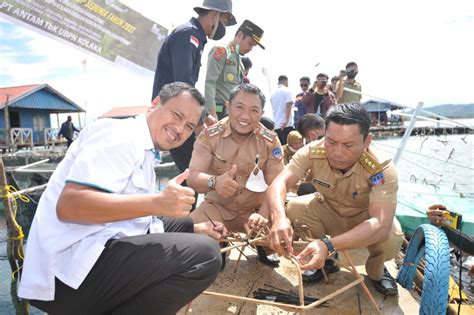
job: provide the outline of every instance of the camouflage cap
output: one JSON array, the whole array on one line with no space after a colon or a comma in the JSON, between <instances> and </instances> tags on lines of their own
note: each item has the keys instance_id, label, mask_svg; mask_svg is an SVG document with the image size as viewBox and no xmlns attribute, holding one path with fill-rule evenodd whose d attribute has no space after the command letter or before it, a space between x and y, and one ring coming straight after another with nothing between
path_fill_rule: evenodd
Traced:
<instances>
[{"instance_id":1,"label":"camouflage cap","mask_svg":"<svg viewBox=\"0 0 474 315\"><path fill-rule=\"evenodd\" d=\"M226 13L230 14L229 26L234 25L237 23L235 18L233 14L232 13L232 1L230 0L204 0L202 5L200 6L194 7L194 9L198 14L200 9L216 11L222 13Z\"/></svg>"},{"instance_id":2,"label":"camouflage cap","mask_svg":"<svg viewBox=\"0 0 474 315\"><path fill-rule=\"evenodd\" d=\"M239 28L238 31L242 31L245 34L253 38L262 49L266 49L265 48L260 42L263 36L264 31L258 26L252 22L248 20L245 20Z\"/></svg>"}]
</instances>

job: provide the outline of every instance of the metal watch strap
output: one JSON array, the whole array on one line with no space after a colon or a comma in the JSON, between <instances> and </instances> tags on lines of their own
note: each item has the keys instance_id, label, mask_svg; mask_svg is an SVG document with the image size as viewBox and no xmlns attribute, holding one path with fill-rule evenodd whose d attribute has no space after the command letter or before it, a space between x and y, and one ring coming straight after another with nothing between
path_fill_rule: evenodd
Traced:
<instances>
[{"instance_id":1,"label":"metal watch strap","mask_svg":"<svg viewBox=\"0 0 474 315\"><path fill-rule=\"evenodd\" d=\"M329 238L326 237L321 239L321 241L325 244L328 249L328 256L330 256L336 253L336 250L333 245Z\"/></svg>"},{"instance_id":2,"label":"metal watch strap","mask_svg":"<svg viewBox=\"0 0 474 315\"><path fill-rule=\"evenodd\" d=\"M209 176L208 182L207 184L209 189L214 190L215 190L216 178L216 176L214 175L210 177Z\"/></svg>"}]
</instances>

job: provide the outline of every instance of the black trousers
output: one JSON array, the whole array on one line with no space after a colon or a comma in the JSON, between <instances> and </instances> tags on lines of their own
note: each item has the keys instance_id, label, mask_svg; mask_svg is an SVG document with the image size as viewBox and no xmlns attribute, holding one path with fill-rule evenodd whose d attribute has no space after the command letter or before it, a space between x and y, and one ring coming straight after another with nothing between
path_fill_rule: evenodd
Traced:
<instances>
[{"instance_id":1,"label":"black trousers","mask_svg":"<svg viewBox=\"0 0 474 315\"><path fill-rule=\"evenodd\" d=\"M164 220L165 231L170 233L152 234L121 238L107 242L106 247L96 263L84 281L76 291L56 278L55 301L46 301L30 300L32 305L50 314L175 314L185 305L194 299L214 281L221 267L221 256L217 242L209 237L193 233L193 223L190 217L177 220Z\"/></svg>"},{"instance_id":2,"label":"black trousers","mask_svg":"<svg viewBox=\"0 0 474 315\"><path fill-rule=\"evenodd\" d=\"M285 145L287 142L287 138L289 133L294 130L294 128L290 126L283 129L275 129L275 133L276 132L281 143L281 145Z\"/></svg>"},{"instance_id":3,"label":"black trousers","mask_svg":"<svg viewBox=\"0 0 474 315\"><path fill-rule=\"evenodd\" d=\"M67 140L67 148L69 148L73 141L73 139L71 138L66 138Z\"/></svg>"}]
</instances>

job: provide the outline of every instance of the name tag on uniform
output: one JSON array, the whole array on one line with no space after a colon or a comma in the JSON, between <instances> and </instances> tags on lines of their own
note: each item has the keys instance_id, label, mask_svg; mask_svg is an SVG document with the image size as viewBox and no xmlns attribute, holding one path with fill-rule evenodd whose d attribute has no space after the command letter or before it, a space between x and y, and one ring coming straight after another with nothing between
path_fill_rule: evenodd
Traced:
<instances>
[{"instance_id":1,"label":"name tag on uniform","mask_svg":"<svg viewBox=\"0 0 474 315\"><path fill-rule=\"evenodd\" d=\"M226 163L226 159L220 155L214 152L213 154L215 158L221 162Z\"/></svg>"},{"instance_id":2,"label":"name tag on uniform","mask_svg":"<svg viewBox=\"0 0 474 315\"><path fill-rule=\"evenodd\" d=\"M313 184L319 184L324 187L329 188L331 187L331 184L328 183L315 178L313 178L312 181Z\"/></svg>"}]
</instances>

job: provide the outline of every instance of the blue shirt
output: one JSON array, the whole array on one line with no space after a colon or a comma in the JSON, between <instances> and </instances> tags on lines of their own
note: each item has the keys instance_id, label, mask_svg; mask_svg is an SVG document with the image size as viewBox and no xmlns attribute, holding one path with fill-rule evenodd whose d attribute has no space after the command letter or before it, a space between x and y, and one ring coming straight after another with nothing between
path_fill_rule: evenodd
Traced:
<instances>
[{"instance_id":1,"label":"blue shirt","mask_svg":"<svg viewBox=\"0 0 474 315\"><path fill-rule=\"evenodd\" d=\"M307 113L306 105L304 104L303 100L302 100L305 94L304 92L297 94L296 97L295 106L297 110L294 117L294 123L296 127L297 125L297 123L301 117Z\"/></svg>"},{"instance_id":2,"label":"blue shirt","mask_svg":"<svg viewBox=\"0 0 474 315\"><path fill-rule=\"evenodd\" d=\"M194 86L198 79L199 70L201 65L201 57L204 47L207 42L207 37L200 23L196 18L192 18L189 22L179 26L166 38L159 52L157 66L155 73L152 98L153 99L157 96L164 85L174 82L184 82Z\"/></svg>"}]
</instances>

